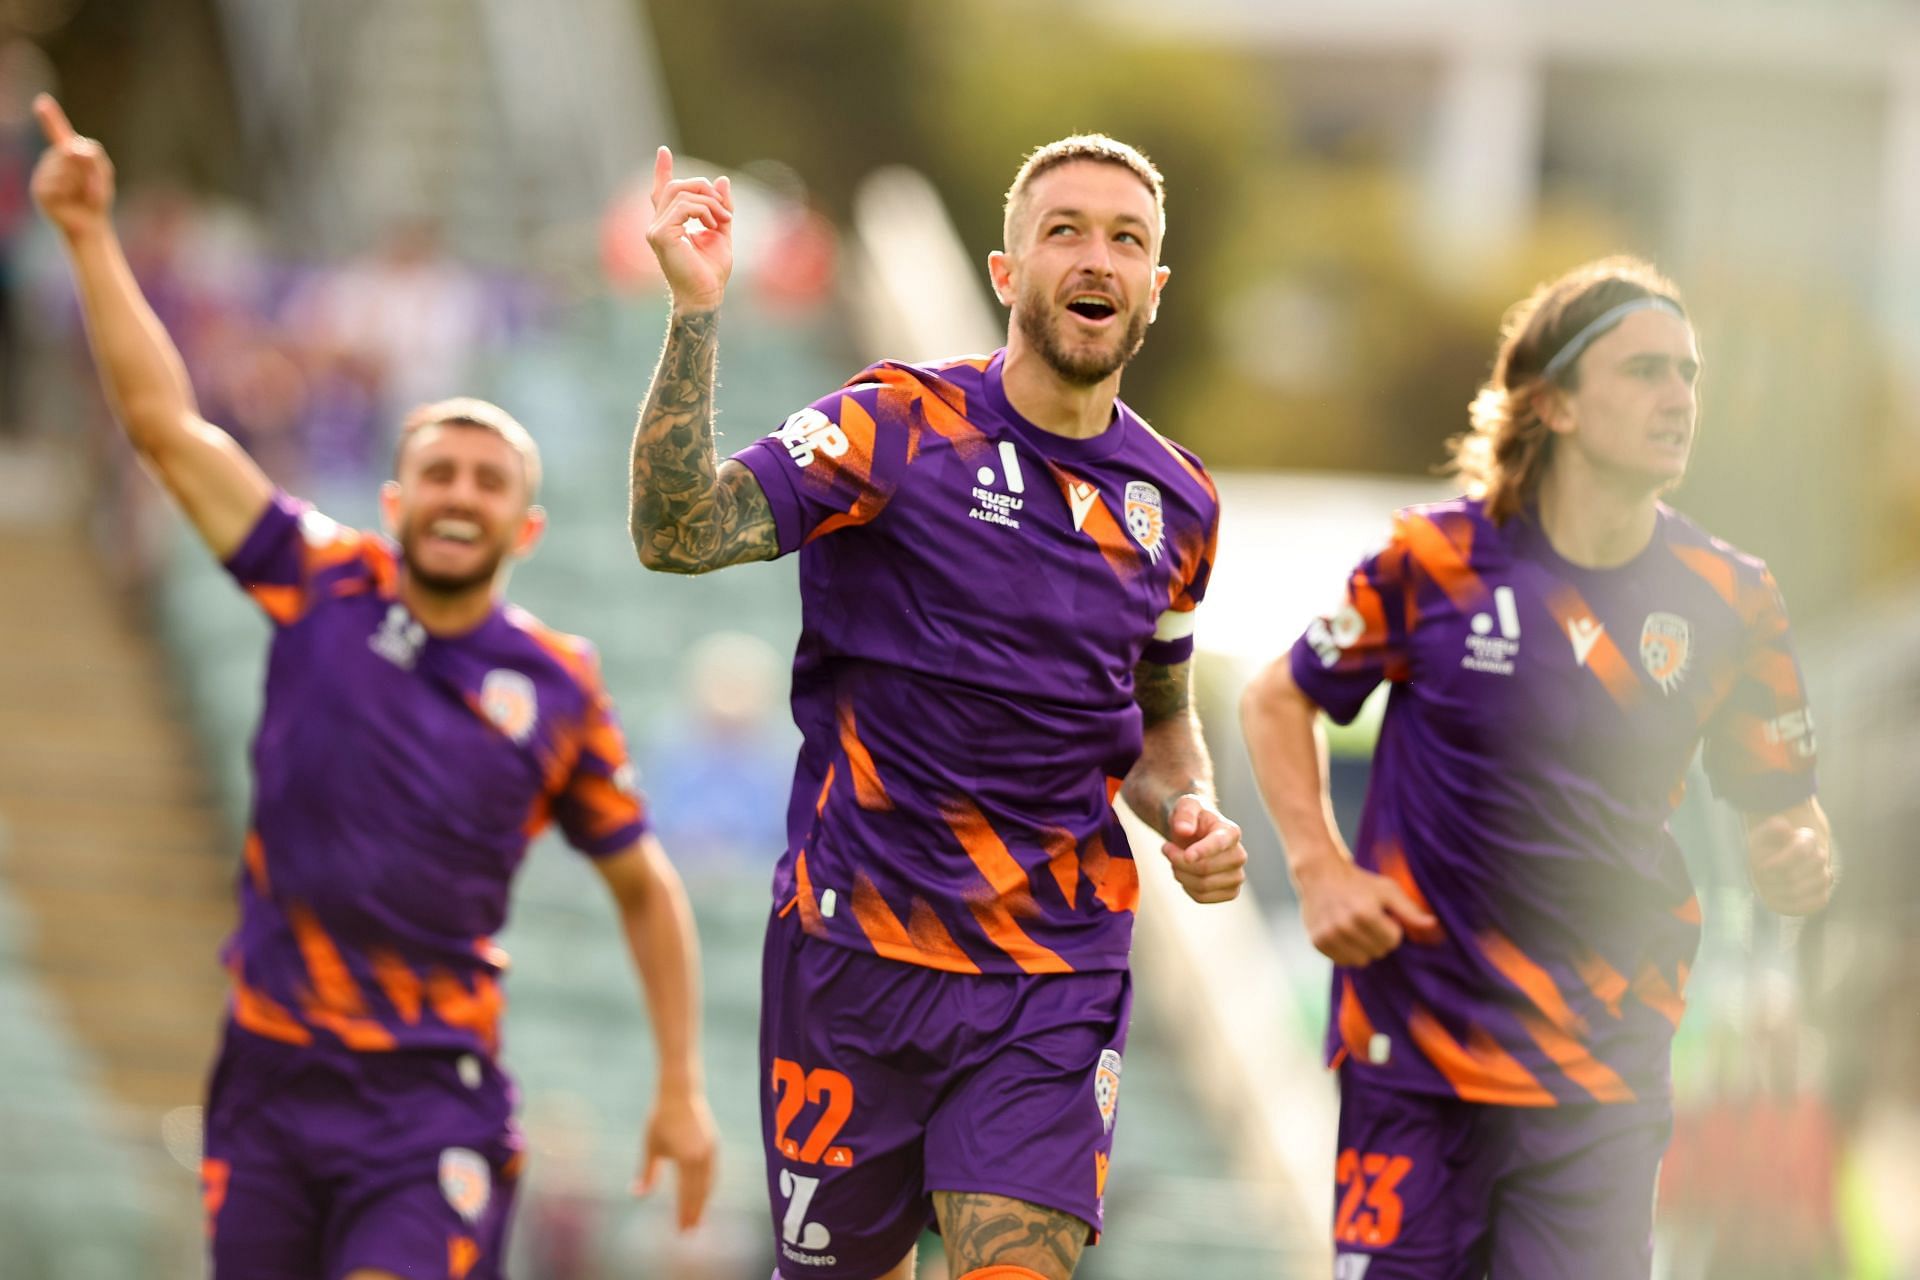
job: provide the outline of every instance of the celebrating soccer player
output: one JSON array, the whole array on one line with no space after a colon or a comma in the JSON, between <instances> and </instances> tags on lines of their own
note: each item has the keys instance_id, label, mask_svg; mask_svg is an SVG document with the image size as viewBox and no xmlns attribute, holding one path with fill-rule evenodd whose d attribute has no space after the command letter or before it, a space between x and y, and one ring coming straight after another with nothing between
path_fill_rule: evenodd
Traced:
<instances>
[{"instance_id":1,"label":"celebrating soccer player","mask_svg":"<svg viewBox=\"0 0 1920 1280\"><path fill-rule=\"evenodd\" d=\"M110 220L113 170L99 143L77 136L51 97L34 104L50 146L33 174L33 196L64 238L106 393L130 440L214 553L275 624L264 707L254 749L255 799L239 882L240 922L225 951L234 992L208 1099L203 1173L215 1276L334 1280L498 1277L520 1158L511 1084L497 1062L503 953L488 940L504 922L509 884L533 834L552 817L607 881L652 1012L662 1079L645 1140L642 1184L652 1184L662 1159L678 1163L680 1223L698 1220L710 1185L714 1140L697 1053L697 958L685 894L649 827L591 648L503 603L507 564L531 551L541 532L537 452L525 429L497 407L472 399L423 406L408 418L381 505L394 540L344 529L279 492L227 433L201 419L180 357L132 278Z\"/></svg>"},{"instance_id":2,"label":"celebrating soccer player","mask_svg":"<svg viewBox=\"0 0 1920 1280\"><path fill-rule=\"evenodd\" d=\"M1814 738L1781 598L1765 565L1703 532L1659 500L1683 476L1695 436L1699 351L1677 289L1643 261L1615 257L1584 266L1541 288L1510 312L1489 379L1452 454L1467 497L1399 512L1388 545L1351 573L1344 602L1255 680L1242 701L1246 737L1315 945L1336 963L1328 1047L1341 1087L1334 1243L1343 1280L1514 1280L1521 1277L1645 1280L1649 1273L1654 1179L1671 1127L1669 1051L1701 925L1700 907L1667 824L1698 746L1715 792L1745 813L1752 884L1767 907L1793 915L1821 909L1833 885L1827 822L1814 795ZM1354 852L1331 823L1315 721L1319 710L1345 724L1382 679L1392 684Z\"/></svg>"},{"instance_id":3,"label":"celebrating soccer player","mask_svg":"<svg viewBox=\"0 0 1920 1280\"><path fill-rule=\"evenodd\" d=\"M1187 893L1203 903L1233 898L1245 876L1238 828L1219 813L1188 687L1193 615L1208 583L1218 516L1215 489L1200 464L1116 399L1122 369L1141 344L1166 282L1162 177L1137 150L1102 136L1077 136L1034 151L1006 194L1003 249L988 260L992 289L1012 311L1006 348L991 355L923 366L878 362L723 463L711 435L719 308L731 265L732 198L726 180L676 179L665 148L657 156L650 237L674 296L668 339L633 441L632 536L651 568L692 574L800 550L803 621L791 705L803 736L765 953L762 1024L763 1129L781 1277L909 1278L917 1236L937 1216L953 1276L982 1280L1066 1280L1100 1223L1131 994L1126 966L1139 879L1112 802L1116 794L1167 838L1162 850Z\"/></svg>"}]
</instances>

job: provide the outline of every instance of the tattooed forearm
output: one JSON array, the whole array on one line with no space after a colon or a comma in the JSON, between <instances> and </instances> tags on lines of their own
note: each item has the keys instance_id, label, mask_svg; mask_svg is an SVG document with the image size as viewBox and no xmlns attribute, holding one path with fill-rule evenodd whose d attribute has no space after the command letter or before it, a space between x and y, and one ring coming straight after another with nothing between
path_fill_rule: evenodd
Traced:
<instances>
[{"instance_id":1,"label":"tattooed forearm","mask_svg":"<svg viewBox=\"0 0 1920 1280\"><path fill-rule=\"evenodd\" d=\"M1025 1267L1053 1280L1070 1280L1089 1233L1089 1225L1074 1216L1014 1198L979 1193L935 1192L934 1199L950 1273L956 1276L997 1264Z\"/></svg>"},{"instance_id":2,"label":"tattooed forearm","mask_svg":"<svg viewBox=\"0 0 1920 1280\"><path fill-rule=\"evenodd\" d=\"M718 464L713 439L713 411L718 325L718 312L673 316L662 355L637 424L632 447L629 528L637 554L648 568L680 573L699 573L745 561L771 559L779 552L773 515L754 476L738 463Z\"/></svg>"},{"instance_id":3,"label":"tattooed forearm","mask_svg":"<svg viewBox=\"0 0 1920 1280\"><path fill-rule=\"evenodd\" d=\"M1135 669L1135 697L1143 716L1142 754L1125 780L1122 794L1135 814L1163 835L1167 834L1173 804L1181 795L1194 794L1213 800L1212 766L1191 701L1191 662L1184 662L1172 666L1142 661Z\"/></svg>"}]
</instances>

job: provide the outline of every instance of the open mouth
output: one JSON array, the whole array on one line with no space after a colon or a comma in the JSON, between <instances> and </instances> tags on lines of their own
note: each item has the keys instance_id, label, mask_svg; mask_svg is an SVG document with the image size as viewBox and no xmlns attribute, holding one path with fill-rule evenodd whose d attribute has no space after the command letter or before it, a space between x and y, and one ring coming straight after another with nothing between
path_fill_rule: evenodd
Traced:
<instances>
[{"instance_id":1,"label":"open mouth","mask_svg":"<svg viewBox=\"0 0 1920 1280\"><path fill-rule=\"evenodd\" d=\"M1652 438L1654 443L1667 447L1678 449L1684 449L1689 444L1689 433L1680 429L1669 429L1655 432Z\"/></svg>"},{"instance_id":2,"label":"open mouth","mask_svg":"<svg viewBox=\"0 0 1920 1280\"><path fill-rule=\"evenodd\" d=\"M442 518L432 522L426 531L434 540L451 542L462 545L473 545L481 539L482 528L476 521L454 518Z\"/></svg>"},{"instance_id":3,"label":"open mouth","mask_svg":"<svg viewBox=\"0 0 1920 1280\"><path fill-rule=\"evenodd\" d=\"M1103 296L1092 294L1076 294L1066 304L1068 311L1085 320L1096 323L1107 321L1117 315L1117 308L1111 300Z\"/></svg>"}]
</instances>

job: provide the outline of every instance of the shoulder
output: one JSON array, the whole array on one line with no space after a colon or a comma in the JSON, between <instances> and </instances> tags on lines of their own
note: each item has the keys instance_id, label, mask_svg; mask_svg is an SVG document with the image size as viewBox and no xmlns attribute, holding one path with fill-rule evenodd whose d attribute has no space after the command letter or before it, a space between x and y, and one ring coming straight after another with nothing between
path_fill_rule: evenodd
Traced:
<instances>
[{"instance_id":1,"label":"shoulder","mask_svg":"<svg viewBox=\"0 0 1920 1280\"><path fill-rule=\"evenodd\" d=\"M512 633L526 642L532 652L564 674L571 682L590 694L596 694L603 688L598 651L591 642L582 637L563 632L549 626L529 612L515 605L506 605L501 615Z\"/></svg>"},{"instance_id":2,"label":"shoulder","mask_svg":"<svg viewBox=\"0 0 1920 1280\"><path fill-rule=\"evenodd\" d=\"M1216 514L1219 503L1218 490L1204 463L1197 453L1160 432L1149 421L1120 401L1123 420L1149 444L1149 452L1160 465L1154 468L1163 475L1194 488L1203 499L1203 505Z\"/></svg>"},{"instance_id":3,"label":"shoulder","mask_svg":"<svg viewBox=\"0 0 1920 1280\"><path fill-rule=\"evenodd\" d=\"M1724 602L1748 622L1779 605L1779 590L1765 561L1711 534L1685 516L1662 504L1659 509L1659 536L1675 559L1693 574L1704 580Z\"/></svg>"},{"instance_id":4,"label":"shoulder","mask_svg":"<svg viewBox=\"0 0 1920 1280\"><path fill-rule=\"evenodd\" d=\"M1476 550L1485 551L1504 544L1503 530L1488 517L1483 500L1462 496L1440 501L1410 505L1394 512L1392 520L1393 539L1397 542L1418 543L1441 538L1462 556L1470 557Z\"/></svg>"}]
</instances>

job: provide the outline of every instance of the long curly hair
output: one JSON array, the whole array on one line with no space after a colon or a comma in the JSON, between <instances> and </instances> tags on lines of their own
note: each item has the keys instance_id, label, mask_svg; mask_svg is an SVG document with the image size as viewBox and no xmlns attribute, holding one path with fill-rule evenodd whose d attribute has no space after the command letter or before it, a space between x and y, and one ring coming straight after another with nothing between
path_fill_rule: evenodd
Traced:
<instances>
[{"instance_id":1,"label":"long curly hair","mask_svg":"<svg viewBox=\"0 0 1920 1280\"><path fill-rule=\"evenodd\" d=\"M1538 411L1541 395L1552 387L1577 390L1581 361L1576 358L1549 383L1544 370L1557 353L1588 325L1615 306L1644 297L1661 297L1686 314L1677 287L1648 261L1623 254L1584 264L1539 287L1505 314L1491 374L1469 406L1470 429L1449 439L1446 472L1460 477L1467 495L1485 500L1487 516L1498 524L1530 507L1553 448L1553 435Z\"/></svg>"}]
</instances>

